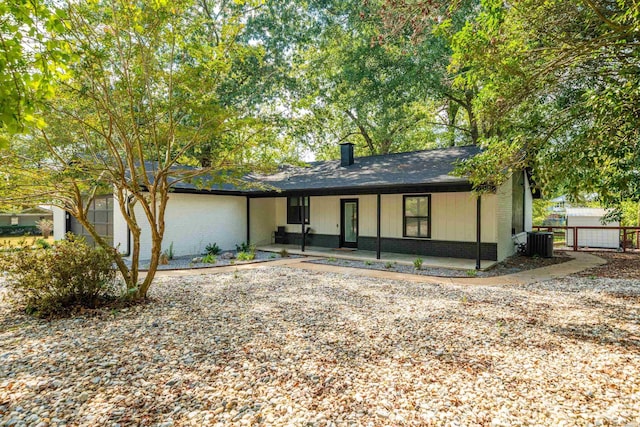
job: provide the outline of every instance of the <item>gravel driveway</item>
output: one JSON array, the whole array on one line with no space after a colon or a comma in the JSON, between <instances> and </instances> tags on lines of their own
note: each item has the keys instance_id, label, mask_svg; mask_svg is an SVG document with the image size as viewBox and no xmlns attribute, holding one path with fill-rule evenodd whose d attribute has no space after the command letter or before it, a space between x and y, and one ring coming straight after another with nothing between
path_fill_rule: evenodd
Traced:
<instances>
[{"instance_id":1,"label":"gravel driveway","mask_svg":"<svg viewBox=\"0 0 640 427\"><path fill-rule=\"evenodd\" d=\"M574 278L516 287L425 285L307 272L278 266L216 275L159 278L152 290L153 303L99 316L46 322L18 315L0 302L0 425L280 425L303 426L348 425L446 425L457 426L480 425L639 425L640 417L640 286L636 280Z\"/></svg>"}]
</instances>

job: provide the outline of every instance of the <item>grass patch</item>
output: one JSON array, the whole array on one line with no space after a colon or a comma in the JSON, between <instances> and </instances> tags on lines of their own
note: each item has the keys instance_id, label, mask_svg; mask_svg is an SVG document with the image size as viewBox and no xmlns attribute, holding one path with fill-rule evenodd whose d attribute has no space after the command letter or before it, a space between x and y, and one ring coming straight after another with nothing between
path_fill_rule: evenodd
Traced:
<instances>
[{"instance_id":1,"label":"grass patch","mask_svg":"<svg viewBox=\"0 0 640 427\"><path fill-rule=\"evenodd\" d=\"M21 246L25 243L30 246L35 246L38 240L43 240L50 244L54 244L54 240L53 235L45 239L41 236L0 236L0 249L9 249Z\"/></svg>"}]
</instances>

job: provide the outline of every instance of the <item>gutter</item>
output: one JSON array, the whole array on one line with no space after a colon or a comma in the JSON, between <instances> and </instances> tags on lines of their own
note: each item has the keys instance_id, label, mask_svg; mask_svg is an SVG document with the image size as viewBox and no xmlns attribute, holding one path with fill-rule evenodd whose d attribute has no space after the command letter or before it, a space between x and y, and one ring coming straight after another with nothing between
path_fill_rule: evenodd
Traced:
<instances>
[{"instance_id":1,"label":"gutter","mask_svg":"<svg viewBox=\"0 0 640 427\"><path fill-rule=\"evenodd\" d=\"M124 257L129 257L131 254L131 231L129 226L127 222L127 242L126 249L127 247L126 253L122 254L120 255ZM126 212L128 216L130 213L129 204L131 200L133 197L133 195L129 195L127 196L126 207Z\"/></svg>"}]
</instances>

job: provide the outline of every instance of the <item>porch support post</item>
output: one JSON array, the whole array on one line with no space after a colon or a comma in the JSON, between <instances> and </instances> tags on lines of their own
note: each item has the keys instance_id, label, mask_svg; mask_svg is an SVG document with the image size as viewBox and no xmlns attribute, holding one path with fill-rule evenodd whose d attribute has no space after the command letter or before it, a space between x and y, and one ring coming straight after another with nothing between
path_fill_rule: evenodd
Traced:
<instances>
[{"instance_id":1,"label":"porch support post","mask_svg":"<svg viewBox=\"0 0 640 427\"><path fill-rule=\"evenodd\" d=\"M250 199L247 195L246 200L246 240L247 244L250 244Z\"/></svg>"},{"instance_id":2,"label":"porch support post","mask_svg":"<svg viewBox=\"0 0 640 427\"><path fill-rule=\"evenodd\" d=\"M301 196L299 200L299 202L301 205L301 251L304 252L305 250L306 237L305 228L306 211L305 206L305 197Z\"/></svg>"},{"instance_id":3,"label":"porch support post","mask_svg":"<svg viewBox=\"0 0 640 427\"><path fill-rule=\"evenodd\" d=\"M376 259L381 259L381 195L379 192L377 195L377 227L376 254Z\"/></svg>"},{"instance_id":4,"label":"porch support post","mask_svg":"<svg viewBox=\"0 0 640 427\"><path fill-rule=\"evenodd\" d=\"M476 218L476 270L481 270L481 195L477 195Z\"/></svg>"}]
</instances>

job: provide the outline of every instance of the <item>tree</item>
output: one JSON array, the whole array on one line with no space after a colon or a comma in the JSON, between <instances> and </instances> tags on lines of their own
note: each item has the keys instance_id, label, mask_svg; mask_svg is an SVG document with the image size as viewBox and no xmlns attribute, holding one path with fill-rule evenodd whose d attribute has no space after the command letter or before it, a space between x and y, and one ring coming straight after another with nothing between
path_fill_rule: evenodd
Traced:
<instances>
[{"instance_id":1,"label":"tree","mask_svg":"<svg viewBox=\"0 0 640 427\"><path fill-rule=\"evenodd\" d=\"M451 3L438 1L397 2L389 0L383 13L384 21L399 34L405 29L413 40L429 36L434 28L453 29L449 37L452 54L448 70L454 77L452 88L475 91L472 103L479 129L479 142L487 149L460 169L460 173L467 174L478 188L491 188L501 183L514 169L533 167L537 183L550 192L561 192L573 195L597 192L605 205L615 205L626 199L640 200L638 111L640 8L636 1L580 0L516 0L505 2L501 0L480 0L460 27L450 26L449 22L471 2L460 1Z\"/></svg>"},{"instance_id":2,"label":"tree","mask_svg":"<svg viewBox=\"0 0 640 427\"><path fill-rule=\"evenodd\" d=\"M36 119L33 115L39 101L52 96L53 90L51 82L64 71L64 62L68 59L66 54L55 41L48 38L47 34L63 31L62 20L65 14L59 9L50 9L45 2L21 0L8 0L0 3L0 149L8 144L7 135L22 131L25 124L33 123Z\"/></svg>"},{"instance_id":3,"label":"tree","mask_svg":"<svg viewBox=\"0 0 640 427\"><path fill-rule=\"evenodd\" d=\"M440 82L439 67L447 68L439 58L450 54L442 37L437 36L419 47L403 41L378 43L380 19L376 12L379 3L362 5L360 1L271 1L261 6L247 23L249 36L264 43L266 61L273 69L270 88L273 103L279 107L278 112L285 117L283 133L289 139L310 148L321 158L337 156L337 143L346 141L355 143L357 151L362 154L378 154L424 148L432 146L465 143L469 139L459 114L453 122L444 119L446 108L443 103L433 101L434 80ZM416 55L419 48L425 55Z\"/></svg>"},{"instance_id":4,"label":"tree","mask_svg":"<svg viewBox=\"0 0 640 427\"><path fill-rule=\"evenodd\" d=\"M637 72L640 59L638 45L640 37L638 4L630 1L617 2L586 0L536 2L527 0L515 1L505 5L502 1L484 0L477 19L457 35L454 47L455 67L467 70L463 77L466 83L477 82L482 88L477 101L479 113L492 129L491 139L484 141L488 148L482 159L477 159L467 170L472 173L483 160L495 165L474 175L477 182L489 181L500 173L522 165L533 165L539 183L547 188L572 195L597 192L605 205L615 205L626 199L639 200L640 141L638 111L640 77Z\"/></svg>"},{"instance_id":5,"label":"tree","mask_svg":"<svg viewBox=\"0 0 640 427\"><path fill-rule=\"evenodd\" d=\"M175 2L134 3L105 0L69 2L64 7L66 32L56 36L75 59L69 66L68 78L58 81L60 91L41 112L47 124L30 135L15 140L12 153L17 166L15 174L35 178L29 185L14 189L24 195L45 199L61 207L77 218L97 243L106 248L110 245L96 230L88 217L88 206L97 195L113 192L118 207L129 227L132 237L131 266L127 265L117 250L111 249L132 299L144 298L153 280L161 252L165 212L173 185L186 180L199 180L204 185L213 185L222 180L233 180L242 169L238 162L251 150L252 138L246 138L242 145L229 138L220 138L221 129L232 131L248 120L248 112L235 108L222 99L230 93L236 70L235 65L244 61L261 61L261 47L238 43L243 28L242 17L252 5L236 1L219 4L201 0L183 0ZM148 223L152 242L149 270L143 280L139 280L140 240L143 223ZM193 151L207 144L208 168L190 168L182 165L194 162ZM29 150L33 156L17 159L23 150ZM48 173L43 173L42 164L47 165Z\"/></svg>"},{"instance_id":6,"label":"tree","mask_svg":"<svg viewBox=\"0 0 640 427\"><path fill-rule=\"evenodd\" d=\"M488 130L479 119L475 102L479 88L476 82L465 82L459 78L466 70L453 67L453 45L457 34L476 18L479 6L479 0L460 0L453 2L434 0L403 2L384 0L375 10L381 19L378 37L379 44L399 44L413 56L420 67L416 77L424 83L427 99L438 106L435 118L441 122L436 124L447 131L443 138L441 134L439 145L478 144ZM375 2L366 1L367 6Z\"/></svg>"}]
</instances>

